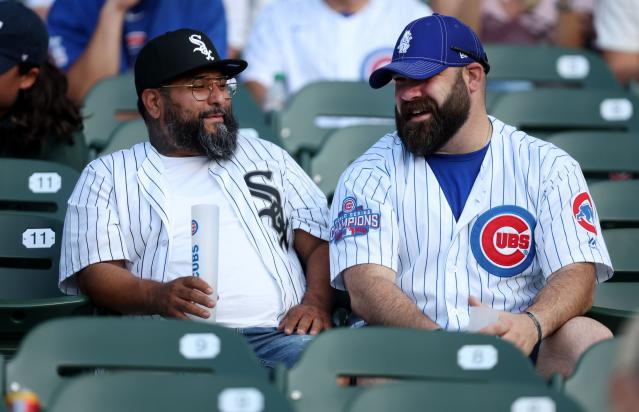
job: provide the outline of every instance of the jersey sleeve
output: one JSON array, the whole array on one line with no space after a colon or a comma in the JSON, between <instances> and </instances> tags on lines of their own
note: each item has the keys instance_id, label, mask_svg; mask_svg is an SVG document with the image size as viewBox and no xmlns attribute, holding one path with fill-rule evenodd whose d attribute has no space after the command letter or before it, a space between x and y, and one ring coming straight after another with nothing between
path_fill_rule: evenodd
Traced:
<instances>
[{"instance_id":1,"label":"jersey sleeve","mask_svg":"<svg viewBox=\"0 0 639 412\"><path fill-rule=\"evenodd\" d=\"M570 264L580 262L588 262L595 263L597 282L603 282L612 276L613 270L608 252L603 237L595 205L589 193L585 179L577 163L573 161L560 166L558 171L546 183L546 187L538 205L538 220L535 232L536 251L539 255L539 261L546 278L561 268Z\"/></svg>"},{"instance_id":2,"label":"jersey sleeve","mask_svg":"<svg viewBox=\"0 0 639 412\"><path fill-rule=\"evenodd\" d=\"M84 2L75 0L56 0L52 6L48 15L47 22L47 28L50 36L49 45L49 52L55 64L66 72L81 55L88 45L97 22L97 18L99 11L99 7L95 1L88 1Z\"/></svg>"},{"instance_id":3,"label":"jersey sleeve","mask_svg":"<svg viewBox=\"0 0 639 412\"><path fill-rule=\"evenodd\" d=\"M346 290L342 274L345 269L360 264L378 264L398 272L398 256L399 234L396 211L391 199L391 179L382 162L370 158L370 154L365 154L353 163L341 176L335 192L330 213L331 219L330 261L331 283L335 288Z\"/></svg>"},{"instance_id":4,"label":"jersey sleeve","mask_svg":"<svg viewBox=\"0 0 639 412\"><path fill-rule=\"evenodd\" d=\"M284 60L278 34L282 31L280 25L287 23L282 23L282 18L278 19L277 11L278 3L274 2L263 10L254 24L251 30L244 52L244 57L248 64L247 69L242 73L241 77L243 81L255 81L267 88L271 86L275 73L284 72L285 68L283 66Z\"/></svg>"},{"instance_id":5,"label":"jersey sleeve","mask_svg":"<svg viewBox=\"0 0 639 412\"><path fill-rule=\"evenodd\" d=\"M68 202L64 225L61 249L59 280L59 286L61 291L68 294L80 294L75 274L85 267L98 262L118 260L129 260L129 255L121 233L113 188L113 183L103 160L98 159L85 168Z\"/></svg>"},{"instance_id":6,"label":"jersey sleeve","mask_svg":"<svg viewBox=\"0 0 639 412\"><path fill-rule=\"evenodd\" d=\"M300 229L316 237L327 241L329 240L328 209L326 197L318 187L288 153L282 151L284 157L285 173L284 175L287 195L287 203L285 207L288 209L286 215L289 216L293 230Z\"/></svg>"}]
</instances>

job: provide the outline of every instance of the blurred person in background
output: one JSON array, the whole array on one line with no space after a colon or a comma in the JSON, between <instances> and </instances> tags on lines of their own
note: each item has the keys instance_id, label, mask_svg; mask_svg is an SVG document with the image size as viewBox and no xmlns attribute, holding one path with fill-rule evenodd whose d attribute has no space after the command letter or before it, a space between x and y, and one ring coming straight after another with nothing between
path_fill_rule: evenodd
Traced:
<instances>
[{"instance_id":1,"label":"blurred person in background","mask_svg":"<svg viewBox=\"0 0 639 412\"><path fill-rule=\"evenodd\" d=\"M396 33L411 20L432 14L431 9L418 0L279 0L265 7L255 23L243 54L249 65L242 78L258 103L263 104L268 90L272 85L277 74L284 74L289 97L308 83L323 80L333 80L364 81L377 68L389 62L392 56Z\"/></svg>"},{"instance_id":2,"label":"blurred person in background","mask_svg":"<svg viewBox=\"0 0 639 412\"><path fill-rule=\"evenodd\" d=\"M65 163L79 170L83 168L86 161L86 148L81 134L82 122L78 107L66 97L67 82L64 74L47 60L48 35L43 22L33 11L15 1L5 1L0 3L0 156L7 157L45 159L54 160L65 159Z\"/></svg>"},{"instance_id":3,"label":"blurred person in background","mask_svg":"<svg viewBox=\"0 0 639 412\"><path fill-rule=\"evenodd\" d=\"M222 0L102 0L57 0L51 8L48 18L48 25L51 38L49 48L56 65L66 71L69 79L69 95L75 102L81 102L94 83L103 78L127 71L132 68L136 57L142 47L149 39L169 31L185 27L190 27L203 31L217 44L221 45L219 52L223 58L226 54L226 20Z\"/></svg>"},{"instance_id":4,"label":"blurred person in background","mask_svg":"<svg viewBox=\"0 0 639 412\"><path fill-rule=\"evenodd\" d=\"M223 0L226 13L227 24L228 50L228 58L240 58L253 24L255 20L263 8L274 0Z\"/></svg>"},{"instance_id":5,"label":"blurred person in background","mask_svg":"<svg viewBox=\"0 0 639 412\"><path fill-rule=\"evenodd\" d=\"M484 43L510 43L525 44L548 43L566 47L588 47L594 34L592 19L595 0L434 0L430 3L434 10L440 13L455 16L466 23L477 32Z\"/></svg>"},{"instance_id":6,"label":"blurred person in background","mask_svg":"<svg viewBox=\"0 0 639 412\"><path fill-rule=\"evenodd\" d=\"M610 379L609 393L610 403L613 412L636 412L639 408L639 318L635 317L631 322L627 324L622 336L617 354L615 368Z\"/></svg>"},{"instance_id":7,"label":"blurred person in background","mask_svg":"<svg viewBox=\"0 0 639 412\"><path fill-rule=\"evenodd\" d=\"M632 80L639 81L639 0L597 0L594 18L597 36L596 45L602 52L605 59L618 80L623 84L627 84Z\"/></svg>"},{"instance_id":8,"label":"blurred person in background","mask_svg":"<svg viewBox=\"0 0 639 412\"><path fill-rule=\"evenodd\" d=\"M48 13L50 8L54 1L55 0L25 0L24 3L27 7L31 8L43 21L47 20Z\"/></svg>"}]
</instances>

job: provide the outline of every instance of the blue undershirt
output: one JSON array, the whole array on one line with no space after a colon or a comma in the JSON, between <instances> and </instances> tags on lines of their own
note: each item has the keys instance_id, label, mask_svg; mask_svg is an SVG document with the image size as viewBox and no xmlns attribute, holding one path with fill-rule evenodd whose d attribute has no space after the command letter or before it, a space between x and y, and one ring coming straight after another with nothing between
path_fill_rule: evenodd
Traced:
<instances>
[{"instance_id":1,"label":"blue undershirt","mask_svg":"<svg viewBox=\"0 0 639 412\"><path fill-rule=\"evenodd\" d=\"M425 159L433 171L457 221L462 212L473 185L480 170L483 160L488 149L488 144L483 148L474 152L463 154L432 154Z\"/></svg>"}]
</instances>

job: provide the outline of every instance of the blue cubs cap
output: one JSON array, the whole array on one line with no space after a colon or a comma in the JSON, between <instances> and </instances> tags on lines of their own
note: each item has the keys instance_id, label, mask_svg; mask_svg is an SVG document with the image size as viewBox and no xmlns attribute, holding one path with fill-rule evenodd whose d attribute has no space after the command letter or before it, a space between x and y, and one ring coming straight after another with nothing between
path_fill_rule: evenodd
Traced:
<instances>
[{"instance_id":1,"label":"blue cubs cap","mask_svg":"<svg viewBox=\"0 0 639 412\"><path fill-rule=\"evenodd\" d=\"M480 63L487 74L490 68L486 54L478 37L469 27L456 18L438 14L434 14L413 21L406 26L399 37L394 50L391 63L384 66L374 71L369 78L369 83L371 87L376 89L382 87L391 81L393 75L397 74L407 78L419 80L427 79L439 73L449 67L462 67L474 62Z\"/></svg>"},{"instance_id":2,"label":"blue cubs cap","mask_svg":"<svg viewBox=\"0 0 639 412\"><path fill-rule=\"evenodd\" d=\"M19 64L31 64L39 66L47 60L48 54L48 43L49 37L43 21L31 10L20 3L8 0L0 2L0 74Z\"/></svg>"}]
</instances>

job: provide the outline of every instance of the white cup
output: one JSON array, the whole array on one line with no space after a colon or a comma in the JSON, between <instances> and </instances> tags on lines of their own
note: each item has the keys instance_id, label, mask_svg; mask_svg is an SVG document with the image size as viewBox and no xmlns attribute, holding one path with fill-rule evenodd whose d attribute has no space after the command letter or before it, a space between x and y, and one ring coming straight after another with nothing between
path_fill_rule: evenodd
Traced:
<instances>
[{"instance_id":1,"label":"white cup","mask_svg":"<svg viewBox=\"0 0 639 412\"><path fill-rule=\"evenodd\" d=\"M192 274L201 278L213 289L212 299L217 303L218 292L217 288L218 270L219 244L219 206L211 204L199 204L191 207L192 258ZM216 317L216 308L206 308L211 316L207 319L189 315L191 319L212 323L215 323Z\"/></svg>"}]
</instances>

